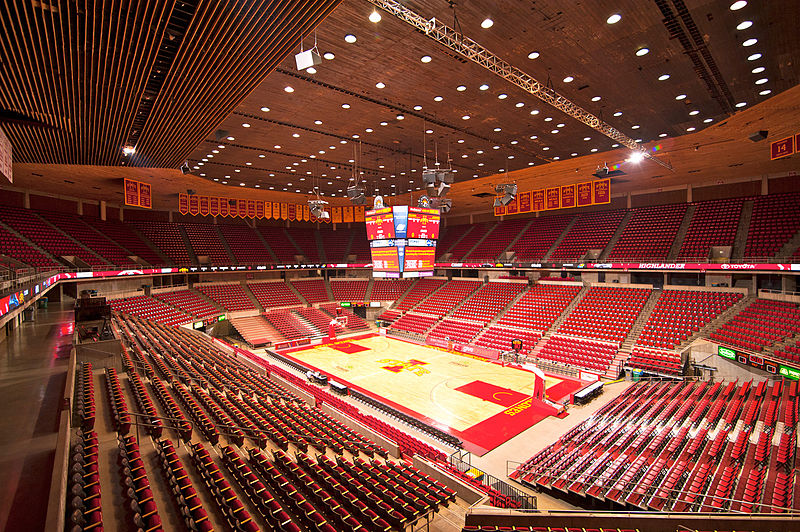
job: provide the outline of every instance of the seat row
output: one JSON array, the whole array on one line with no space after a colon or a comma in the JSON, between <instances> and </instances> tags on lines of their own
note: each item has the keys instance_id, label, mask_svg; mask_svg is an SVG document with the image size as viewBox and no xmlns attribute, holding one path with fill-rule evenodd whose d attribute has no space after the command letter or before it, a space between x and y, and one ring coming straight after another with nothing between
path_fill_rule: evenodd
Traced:
<instances>
[{"instance_id":1,"label":"seat row","mask_svg":"<svg viewBox=\"0 0 800 532\"><path fill-rule=\"evenodd\" d=\"M103 531L103 519L101 507L101 491L98 461L99 453L99 446L97 434L93 431L85 431L79 430L77 435L78 441L73 447L68 485L68 524L70 532L87 531L91 530L98 531Z\"/></svg>"},{"instance_id":2,"label":"seat row","mask_svg":"<svg viewBox=\"0 0 800 532\"><path fill-rule=\"evenodd\" d=\"M81 428L85 431L89 431L93 429L95 424L96 410L92 366L91 362L79 362L76 367L76 376L75 401L74 414L79 418Z\"/></svg>"},{"instance_id":3,"label":"seat row","mask_svg":"<svg viewBox=\"0 0 800 532\"><path fill-rule=\"evenodd\" d=\"M115 368L108 367L105 371L107 390L112 413L112 418L115 429L118 433L124 435L129 432L131 425L131 418L119 381Z\"/></svg>"},{"instance_id":4,"label":"seat row","mask_svg":"<svg viewBox=\"0 0 800 532\"><path fill-rule=\"evenodd\" d=\"M124 489L124 494L127 500L126 508L132 513L132 523L140 530L144 532L154 532L163 530L161 521L151 487L149 482L136 437L132 435L126 436L119 435L118 439L119 453L119 465Z\"/></svg>"},{"instance_id":5,"label":"seat row","mask_svg":"<svg viewBox=\"0 0 800 532\"><path fill-rule=\"evenodd\" d=\"M204 507L199 495L174 446L170 439L156 441L157 452L162 471L188 530L199 532L213 532L213 526L209 519L208 511Z\"/></svg>"}]
</instances>

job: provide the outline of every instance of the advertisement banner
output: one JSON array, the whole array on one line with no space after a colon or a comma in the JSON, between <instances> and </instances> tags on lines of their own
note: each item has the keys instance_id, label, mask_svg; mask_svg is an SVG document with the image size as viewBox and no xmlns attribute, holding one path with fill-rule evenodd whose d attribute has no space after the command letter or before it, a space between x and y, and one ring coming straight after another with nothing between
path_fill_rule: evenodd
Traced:
<instances>
[{"instance_id":1,"label":"advertisement banner","mask_svg":"<svg viewBox=\"0 0 800 532\"><path fill-rule=\"evenodd\" d=\"M532 192L532 211L536 212L545 210L545 190L536 190Z\"/></svg>"},{"instance_id":2,"label":"advertisement banner","mask_svg":"<svg viewBox=\"0 0 800 532\"><path fill-rule=\"evenodd\" d=\"M152 208L152 202L151 185L147 183L139 182L139 206L143 208Z\"/></svg>"},{"instance_id":3,"label":"advertisement banner","mask_svg":"<svg viewBox=\"0 0 800 532\"><path fill-rule=\"evenodd\" d=\"M124 201L125 205L132 206L139 206L139 182L134 180L124 179Z\"/></svg>"},{"instance_id":4,"label":"advertisement banner","mask_svg":"<svg viewBox=\"0 0 800 532\"><path fill-rule=\"evenodd\" d=\"M608 179L598 180L593 182L593 204L605 204L610 203L610 179L606 178Z\"/></svg>"},{"instance_id":5,"label":"advertisement banner","mask_svg":"<svg viewBox=\"0 0 800 532\"><path fill-rule=\"evenodd\" d=\"M189 214L195 216L199 214L199 197L196 195L190 195L189 198Z\"/></svg>"},{"instance_id":6,"label":"advertisement banner","mask_svg":"<svg viewBox=\"0 0 800 532\"><path fill-rule=\"evenodd\" d=\"M576 185L577 193L577 206L580 207L587 206L591 205L593 200L592 191L592 182L584 182Z\"/></svg>"},{"instance_id":7,"label":"advertisement banner","mask_svg":"<svg viewBox=\"0 0 800 532\"><path fill-rule=\"evenodd\" d=\"M178 210L180 214L184 215L188 214L189 210L189 200L188 194L184 193L179 193L178 204Z\"/></svg>"},{"instance_id":8,"label":"advertisement banner","mask_svg":"<svg viewBox=\"0 0 800 532\"><path fill-rule=\"evenodd\" d=\"M209 197L209 211L210 215L215 217L220 215L220 197Z\"/></svg>"},{"instance_id":9,"label":"advertisement banner","mask_svg":"<svg viewBox=\"0 0 800 532\"><path fill-rule=\"evenodd\" d=\"M561 205L560 202L560 190L559 186L554 188L546 188L546 209L548 210L559 209Z\"/></svg>"},{"instance_id":10,"label":"advertisement banner","mask_svg":"<svg viewBox=\"0 0 800 532\"><path fill-rule=\"evenodd\" d=\"M520 192L517 197L518 201L518 207L520 213L526 213L531 212L532 208L531 199L531 191Z\"/></svg>"},{"instance_id":11,"label":"advertisement banner","mask_svg":"<svg viewBox=\"0 0 800 532\"><path fill-rule=\"evenodd\" d=\"M209 196L199 196L199 209L200 215L205 216L209 214Z\"/></svg>"},{"instance_id":12,"label":"advertisement banner","mask_svg":"<svg viewBox=\"0 0 800 532\"><path fill-rule=\"evenodd\" d=\"M575 196L576 190L576 185L571 185L561 186L561 208L572 208L576 206Z\"/></svg>"}]
</instances>

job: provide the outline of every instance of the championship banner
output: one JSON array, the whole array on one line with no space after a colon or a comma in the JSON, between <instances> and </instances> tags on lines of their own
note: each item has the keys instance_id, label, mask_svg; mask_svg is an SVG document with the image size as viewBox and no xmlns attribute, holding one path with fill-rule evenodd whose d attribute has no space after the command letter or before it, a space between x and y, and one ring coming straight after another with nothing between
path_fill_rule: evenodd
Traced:
<instances>
[{"instance_id":1,"label":"championship banner","mask_svg":"<svg viewBox=\"0 0 800 532\"><path fill-rule=\"evenodd\" d=\"M301 206L302 216L302 220L305 221L309 221L311 216L310 213L310 208L307 204Z\"/></svg>"},{"instance_id":2,"label":"championship banner","mask_svg":"<svg viewBox=\"0 0 800 532\"><path fill-rule=\"evenodd\" d=\"M280 219L280 203L276 202L272 202L272 218L277 220Z\"/></svg>"},{"instance_id":3,"label":"championship banner","mask_svg":"<svg viewBox=\"0 0 800 532\"><path fill-rule=\"evenodd\" d=\"M242 199L238 199L238 217L243 218L247 217L248 212L247 207L247 200Z\"/></svg>"},{"instance_id":4,"label":"championship banner","mask_svg":"<svg viewBox=\"0 0 800 532\"><path fill-rule=\"evenodd\" d=\"M571 208L576 206L575 197L575 193L576 185L567 185L561 187L561 208Z\"/></svg>"},{"instance_id":5,"label":"championship banner","mask_svg":"<svg viewBox=\"0 0 800 532\"><path fill-rule=\"evenodd\" d=\"M545 210L545 192L542 188L542 190L537 190L532 192L532 211L536 212Z\"/></svg>"},{"instance_id":6,"label":"championship banner","mask_svg":"<svg viewBox=\"0 0 800 532\"><path fill-rule=\"evenodd\" d=\"M295 221L296 219L296 212L297 206L294 204L288 204L287 208L288 212L287 216L290 221Z\"/></svg>"},{"instance_id":7,"label":"championship banner","mask_svg":"<svg viewBox=\"0 0 800 532\"><path fill-rule=\"evenodd\" d=\"M272 202L266 201L268 202L264 202L264 218L269 219L273 218L272 217Z\"/></svg>"},{"instance_id":8,"label":"championship banner","mask_svg":"<svg viewBox=\"0 0 800 532\"><path fill-rule=\"evenodd\" d=\"M219 206L220 216L222 216L226 217L230 215L230 209L229 200L226 198L219 198Z\"/></svg>"},{"instance_id":9,"label":"championship banner","mask_svg":"<svg viewBox=\"0 0 800 532\"><path fill-rule=\"evenodd\" d=\"M552 210L559 209L561 205L560 202L560 188L558 187L546 189L546 210Z\"/></svg>"},{"instance_id":10,"label":"championship banner","mask_svg":"<svg viewBox=\"0 0 800 532\"><path fill-rule=\"evenodd\" d=\"M580 183L576 185L577 193L577 206L579 207L588 206L592 204L592 182L586 182L584 183Z\"/></svg>"},{"instance_id":11,"label":"championship banner","mask_svg":"<svg viewBox=\"0 0 800 532\"><path fill-rule=\"evenodd\" d=\"M513 200L506 205L506 214L514 214L518 213L518 205L516 196Z\"/></svg>"},{"instance_id":12,"label":"championship banner","mask_svg":"<svg viewBox=\"0 0 800 532\"><path fill-rule=\"evenodd\" d=\"M178 210L180 214L184 215L188 214L189 210L189 199L188 194L184 193L179 193L178 204Z\"/></svg>"},{"instance_id":13,"label":"championship banner","mask_svg":"<svg viewBox=\"0 0 800 532\"><path fill-rule=\"evenodd\" d=\"M254 200L247 200L247 214L248 218L252 218L251 219L256 217L256 201Z\"/></svg>"},{"instance_id":14,"label":"championship banner","mask_svg":"<svg viewBox=\"0 0 800 532\"><path fill-rule=\"evenodd\" d=\"M147 183L139 182L139 206L143 208L152 208L152 204L151 185Z\"/></svg>"},{"instance_id":15,"label":"championship banner","mask_svg":"<svg viewBox=\"0 0 800 532\"><path fill-rule=\"evenodd\" d=\"M350 205L351 206L346 206L342 207L342 223L350 223L354 221L354 206Z\"/></svg>"},{"instance_id":16,"label":"championship banner","mask_svg":"<svg viewBox=\"0 0 800 532\"><path fill-rule=\"evenodd\" d=\"M216 197L209 197L209 211L210 215L215 217L220 214L220 198Z\"/></svg>"},{"instance_id":17,"label":"championship banner","mask_svg":"<svg viewBox=\"0 0 800 532\"><path fill-rule=\"evenodd\" d=\"M332 223L342 223L342 207L331 207L331 213L330 211Z\"/></svg>"},{"instance_id":18,"label":"championship banner","mask_svg":"<svg viewBox=\"0 0 800 532\"><path fill-rule=\"evenodd\" d=\"M531 212L531 191L521 192L517 197L519 208L519 212L524 213Z\"/></svg>"},{"instance_id":19,"label":"championship banner","mask_svg":"<svg viewBox=\"0 0 800 532\"><path fill-rule=\"evenodd\" d=\"M139 206L139 182L134 180L124 179L124 204L131 206Z\"/></svg>"},{"instance_id":20,"label":"championship banner","mask_svg":"<svg viewBox=\"0 0 800 532\"><path fill-rule=\"evenodd\" d=\"M209 214L209 196L199 196L199 209L200 215L205 216Z\"/></svg>"},{"instance_id":21,"label":"championship banner","mask_svg":"<svg viewBox=\"0 0 800 532\"><path fill-rule=\"evenodd\" d=\"M610 195L610 179L607 178L602 180L594 181L593 184L593 204L607 204L611 202Z\"/></svg>"},{"instance_id":22,"label":"championship banner","mask_svg":"<svg viewBox=\"0 0 800 532\"><path fill-rule=\"evenodd\" d=\"M265 214L264 209L264 202L260 200L258 200L257 202L256 200L255 210L255 214L256 218L261 219L263 219Z\"/></svg>"},{"instance_id":23,"label":"championship banner","mask_svg":"<svg viewBox=\"0 0 800 532\"><path fill-rule=\"evenodd\" d=\"M280 219L287 220L288 218L288 204L286 203L280 203Z\"/></svg>"},{"instance_id":24,"label":"championship banner","mask_svg":"<svg viewBox=\"0 0 800 532\"><path fill-rule=\"evenodd\" d=\"M794 136L790 136L780 140L772 142L770 145L771 152L770 159L774 160L791 155L795 152Z\"/></svg>"},{"instance_id":25,"label":"championship banner","mask_svg":"<svg viewBox=\"0 0 800 532\"><path fill-rule=\"evenodd\" d=\"M195 216L199 214L199 197L195 195L191 195L189 198L189 214Z\"/></svg>"},{"instance_id":26,"label":"championship banner","mask_svg":"<svg viewBox=\"0 0 800 532\"><path fill-rule=\"evenodd\" d=\"M505 213L506 207L502 205L497 205L499 206L494 206L494 212L495 216L500 216L505 215Z\"/></svg>"},{"instance_id":27,"label":"championship banner","mask_svg":"<svg viewBox=\"0 0 800 532\"><path fill-rule=\"evenodd\" d=\"M365 220L365 206L361 205L362 206L355 206L353 207L354 211L354 221L357 222L364 222Z\"/></svg>"}]
</instances>

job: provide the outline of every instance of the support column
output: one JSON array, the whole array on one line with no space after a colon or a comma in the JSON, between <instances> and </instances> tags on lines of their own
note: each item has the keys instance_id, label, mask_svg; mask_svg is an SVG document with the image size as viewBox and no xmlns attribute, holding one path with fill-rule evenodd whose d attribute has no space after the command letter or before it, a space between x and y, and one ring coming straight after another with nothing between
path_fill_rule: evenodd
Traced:
<instances>
[{"instance_id":1,"label":"support column","mask_svg":"<svg viewBox=\"0 0 800 532\"><path fill-rule=\"evenodd\" d=\"M99 204L99 209L100 219L104 221L108 220L107 219L107 213L106 209L107 205L105 201L101 200ZM82 203L79 202L79 210L80 210L79 214L82 214Z\"/></svg>"},{"instance_id":2,"label":"support column","mask_svg":"<svg viewBox=\"0 0 800 532\"><path fill-rule=\"evenodd\" d=\"M118 210L119 214L119 220L120 222L124 222L124 213L123 215L124 210L123 206L119 206Z\"/></svg>"},{"instance_id":3,"label":"support column","mask_svg":"<svg viewBox=\"0 0 800 532\"><path fill-rule=\"evenodd\" d=\"M690 183L687 187L687 203L691 203L693 201L692 197L692 193L693 189L691 184Z\"/></svg>"},{"instance_id":4,"label":"support column","mask_svg":"<svg viewBox=\"0 0 800 532\"><path fill-rule=\"evenodd\" d=\"M761 181L761 195L768 195L769 184L767 175L763 175Z\"/></svg>"},{"instance_id":5,"label":"support column","mask_svg":"<svg viewBox=\"0 0 800 532\"><path fill-rule=\"evenodd\" d=\"M27 191L24 192L23 201L23 207L26 209L30 209L30 193Z\"/></svg>"},{"instance_id":6,"label":"support column","mask_svg":"<svg viewBox=\"0 0 800 532\"><path fill-rule=\"evenodd\" d=\"M632 204L632 197L631 192L628 192L626 195L627 204L627 208L630 209Z\"/></svg>"},{"instance_id":7,"label":"support column","mask_svg":"<svg viewBox=\"0 0 800 532\"><path fill-rule=\"evenodd\" d=\"M83 202L82 200L78 200L77 205L77 213L79 216L83 216Z\"/></svg>"},{"instance_id":8,"label":"support column","mask_svg":"<svg viewBox=\"0 0 800 532\"><path fill-rule=\"evenodd\" d=\"M171 210L169 211L168 212L168 220L171 224L173 221L173 211Z\"/></svg>"}]
</instances>

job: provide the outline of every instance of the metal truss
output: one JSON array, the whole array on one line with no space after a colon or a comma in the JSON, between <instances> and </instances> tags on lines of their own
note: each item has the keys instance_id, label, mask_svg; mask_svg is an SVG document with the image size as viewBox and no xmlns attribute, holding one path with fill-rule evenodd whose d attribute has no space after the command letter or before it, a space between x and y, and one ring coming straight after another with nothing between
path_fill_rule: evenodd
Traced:
<instances>
[{"instance_id":1,"label":"metal truss","mask_svg":"<svg viewBox=\"0 0 800 532\"><path fill-rule=\"evenodd\" d=\"M496 55L481 45L450 27L435 18L428 20L404 6L398 0L367 0L372 4L403 21L453 51L522 89L573 118L583 123L618 143L635 151L669 170L673 169L671 164L657 158L629 137L571 101Z\"/></svg>"}]
</instances>

